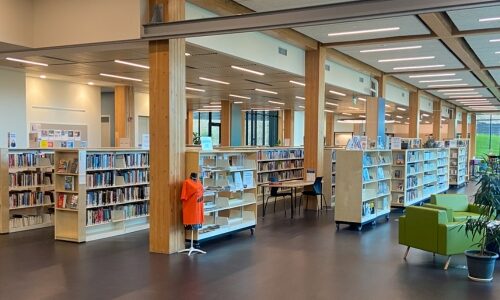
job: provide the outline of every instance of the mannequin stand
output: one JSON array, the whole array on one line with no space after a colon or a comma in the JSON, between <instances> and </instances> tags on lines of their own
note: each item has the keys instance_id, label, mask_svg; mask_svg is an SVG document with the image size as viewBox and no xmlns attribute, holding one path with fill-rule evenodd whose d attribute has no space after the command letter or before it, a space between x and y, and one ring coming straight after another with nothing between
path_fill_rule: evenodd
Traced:
<instances>
[{"instance_id":1,"label":"mannequin stand","mask_svg":"<svg viewBox=\"0 0 500 300\"><path fill-rule=\"evenodd\" d=\"M188 248L178 251L178 253L183 253L188 252L188 256L189 256L193 253L207 254L206 253L206 252L202 250L194 248L193 243L194 235L194 231L195 230L191 229L191 233L190 248Z\"/></svg>"}]
</instances>

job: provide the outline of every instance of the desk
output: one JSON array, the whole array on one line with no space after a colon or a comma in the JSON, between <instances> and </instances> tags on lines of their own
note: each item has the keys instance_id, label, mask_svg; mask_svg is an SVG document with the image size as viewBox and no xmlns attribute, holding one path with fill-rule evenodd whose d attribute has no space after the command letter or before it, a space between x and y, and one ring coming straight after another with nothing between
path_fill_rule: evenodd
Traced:
<instances>
[{"instance_id":1,"label":"desk","mask_svg":"<svg viewBox=\"0 0 500 300\"><path fill-rule=\"evenodd\" d=\"M315 181L296 180L292 180L294 181L287 181L275 183L267 183L261 184L262 192L262 199L263 215L264 218L265 214L265 187L289 188L292 190L293 200L292 198L291 213L291 217L293 220L294 216L294 208L296 200L297 188L313 185Z\"/></svg>"}]
</instances>

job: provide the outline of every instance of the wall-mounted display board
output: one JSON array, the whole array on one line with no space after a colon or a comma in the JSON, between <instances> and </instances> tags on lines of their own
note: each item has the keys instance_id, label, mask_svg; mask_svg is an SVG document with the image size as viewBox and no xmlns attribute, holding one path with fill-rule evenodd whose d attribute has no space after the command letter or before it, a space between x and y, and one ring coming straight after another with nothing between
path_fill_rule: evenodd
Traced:
<instances>
[{"instance_id":1,"label":"wall-mounted display board","mask_svg":"<svg viewBox=\"0 0 500 300\"><path fill-rule=\"evenodd\" d=\"M84 147L88 140L87 125L66 124L44 123L31 123L30 126L29 143L30 147L37 148L77 148Z\"/></svg>"},{"instance_id":2,"label":"wall-mounted display board","mask_svg":"<svg viewBox=\"0 0 500 300\"><path fill-rule=\"evenodd\" d=\"M335 132L334 135L334 143L335 147L342 147L346 146L349 140L353 137L353 133L351 132Z\"/></svg>"}]
</instances>

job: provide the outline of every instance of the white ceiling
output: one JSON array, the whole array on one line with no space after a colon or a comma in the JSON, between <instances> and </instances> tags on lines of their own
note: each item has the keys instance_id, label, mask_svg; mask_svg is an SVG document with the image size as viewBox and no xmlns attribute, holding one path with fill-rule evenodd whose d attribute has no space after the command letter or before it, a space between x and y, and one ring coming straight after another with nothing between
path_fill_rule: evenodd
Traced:
<instances>
[{"instance_id":1,"label":"white ceiling","mask_svg":"<svg viewBox=\"0 0 500 300\"><path fill-rule=\"evenodd\" d=\"M470 88L465 87L463 88L443 88L444 90L449 89L457 90L458 91L448 92L449 93L460 93L459 89L460 90L466 90L461 92L473 93L477 92L479 94L474 94L479 96L479 98L488 97L493 97L493 96L490 91L486 88L485 87L481 88L473 88L471 91ZM428 92L443 99L450 99L452 98L447 95L445 95L445 92L438 92L437 90L433 90ZM473 95L472 94L468 94L471 95Z\"/></svg>"},{"instance_id":2,"label":"white ceiling","mask_svg":"<svg viewBox=\"0 0 500 300\"><path fill-rule=\"evenodd\" d=\"M258 12L279 10L295 8L323 5L339 3L350 2L354 2L359 0L234 0L237 2L253 10Z\"/></svg>"},{"instance_id":3,"label":"white ceiling","mask_svg":"<svg viewBox=\"0 0 500 300\"><path fill-rule=\"evenodd\" d=\"M449 11L447 13L450 18L457 28L458 30L462 31L471 30L492 28L496 28L500 27L500 20L487 22L478 22L479 19L487 18L500 17L500 6L490 6L488 7L484 7L472 9L468 9Z\"/></svg>"},{"instance_id":4,"label":"white ceiling","mask_svg":"<svg viewBox=\"0 0 500 300\"><path fill-rule=\"evenodd\" d=\"M439 72L434 72L427 74L418 74L421 75L428 75L451 74L448 76L428 77L422 78L410 78L411 74L400 75L394 76L417 87L421 89L425 89L429 88L429 85L440 84L466 84L470 87L478 86L482 86L481 82L469 71L463 71L453 72L441 71ZM428 81L433 81L435 80L442 80L439 82L425 82ZM442 81L444 80L454 80L452 81ZM454 73L456 75L450 75ZM465 89L468 86L464 86ZM492 95L488 92L490 96Z\"/></svg>"},{"instance_id":5,"label":"white ceiling","mask_svg":"<svg viewBox=\"0 0 500 300\"><path fill-rule=\"evenodd\" d=\"M489 72L493 78L494 78L498 85L500 85L500 70L490 70Z\"/></svg>"},{"instance_id":6,"label":"white ceiling","mask_svg":"<svg viewBox=\"0 0 500 300\"><path fill-rule=\"evenodd\" d=\"M487 35L473 36L465 38L467 42L472 49L481 61L483 65L487 67L500 66L500 54L495 54L495 52L500 51L500 42L490 42L490 40L495 39L500 39L500 34L489 34Z\"/></svg>"}]
</instances>

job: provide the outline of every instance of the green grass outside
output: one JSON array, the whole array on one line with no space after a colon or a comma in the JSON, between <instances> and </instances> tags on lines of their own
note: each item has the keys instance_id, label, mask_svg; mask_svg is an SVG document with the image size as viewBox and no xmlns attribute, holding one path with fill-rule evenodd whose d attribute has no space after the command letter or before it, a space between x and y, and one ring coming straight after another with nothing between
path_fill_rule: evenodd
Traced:
<instances>
[{"instance_id":1,"label":"green grass outside","mask_svg":"<svg viewBox=\"0 0 500 300\"><path fill-rule=\"evenodd\" d=\"M490 153L488 152L492 152L495 154L499 154L500 148L500 136L498 135L493 135L491 138L491 148L493 149L489 149L490 140L489 142L490 136L487 134L478 134L476 137L476 157L481 157L486 154Z\"/></svg>"}]
</instances>

